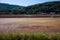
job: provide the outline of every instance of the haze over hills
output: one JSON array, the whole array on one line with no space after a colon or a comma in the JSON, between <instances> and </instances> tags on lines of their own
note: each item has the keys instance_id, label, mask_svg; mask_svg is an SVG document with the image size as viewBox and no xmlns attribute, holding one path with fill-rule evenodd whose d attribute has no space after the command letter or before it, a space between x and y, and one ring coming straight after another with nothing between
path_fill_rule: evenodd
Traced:
<instances>
[{"instance_id":1,"label":"haze over hills","mask_svg":"<svg viewBox=\"0 0 60 40\"><path fill-rule=\"evenodd\" d=\"M11 10L9 9L20 8L24 6L14 5L2 3L0 3L0 9Z\"/></svg>"},{"instance_id":2,"label":"haze over hills","mask_svg":"<svg viewBox=\"0 0 60 40\"><path fill-rule=\"evenodd\" d=\"M54 1L50 2L40 3L39 4L31 5L26 7L24 6L14 5L2 3L0 3L0 14L38 14L43 13L47 13L47 14L51 12L56 12L54 13L59 14L60 12L60 1Z\"/></svg>"}]
</instances>

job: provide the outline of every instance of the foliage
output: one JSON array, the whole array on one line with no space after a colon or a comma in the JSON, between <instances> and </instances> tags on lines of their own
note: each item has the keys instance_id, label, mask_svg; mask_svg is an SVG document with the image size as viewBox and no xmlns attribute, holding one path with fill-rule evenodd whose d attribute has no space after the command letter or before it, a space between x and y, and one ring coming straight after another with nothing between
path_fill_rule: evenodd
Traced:
<instances>
[{"instance_id":1,"label":"foliage","mask_svg":"<svg viewBox=\"0 0 60 40\"><path fill-rule=\"evenodd\" d=\"M1 3L0 4L0 14L40 14L44 13L49 14L51 12L55 12L56 14L60 14L60 1L51 1L53 2L48 2L37 4L25 7L24 6L12 5Z\"/></svg>"},{"instance_id":2,"label":"foliage","mask_svg":"<svg viewBox=\"0 0 60 40\"><path fill-rule=\"evenodd\" d=\"M52 34L50 35L51 34L41 33L25 33L21 34L17 33L3 33L5 34L0 33L0 40L60 40L60 34Z\"/></svg>"}]
</instances>

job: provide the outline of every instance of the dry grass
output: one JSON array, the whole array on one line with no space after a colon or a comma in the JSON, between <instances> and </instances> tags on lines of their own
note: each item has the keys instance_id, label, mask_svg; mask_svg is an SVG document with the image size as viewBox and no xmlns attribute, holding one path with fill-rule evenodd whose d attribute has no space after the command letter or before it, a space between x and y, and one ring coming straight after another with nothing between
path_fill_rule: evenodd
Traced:
<instances>
[{"instance_id":1,"label":"dry grass","mask_svg":"<svg viewBox=\"0 0 60 40\"><path fill-rule=\"evenodd\" d=\"M60 18L0 18L0 32L14 32L12 31L17 32L60 32Z\"/></svg>"}]
</instances>

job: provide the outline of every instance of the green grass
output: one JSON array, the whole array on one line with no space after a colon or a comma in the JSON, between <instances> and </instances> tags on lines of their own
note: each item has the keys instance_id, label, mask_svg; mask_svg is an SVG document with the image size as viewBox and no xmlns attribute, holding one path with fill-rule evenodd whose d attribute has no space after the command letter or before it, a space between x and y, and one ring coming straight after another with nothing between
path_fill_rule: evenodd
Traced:
<instances>
[{"instance_id":1,"label":"green grass","mask_svg":"<svg viewBox=\"0 0 60 40\"><path fill-rule=\"evenodd\" d=\"M0 40L60 40L60 34L59 33L53 34L40 33L20 33L22 34L18 33L3 33L5 34L0 33Z\"/></svg>"}]
</instances>

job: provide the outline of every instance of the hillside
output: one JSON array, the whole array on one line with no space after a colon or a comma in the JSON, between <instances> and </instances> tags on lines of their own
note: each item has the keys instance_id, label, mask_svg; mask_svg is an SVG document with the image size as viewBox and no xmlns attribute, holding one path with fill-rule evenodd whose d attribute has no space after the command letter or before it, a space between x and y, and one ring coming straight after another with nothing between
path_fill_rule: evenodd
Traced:
<instances>
[{"instance_id":1,"label":"hillside","mask_svg":"<svg viewBox=\"0 0 60 40\"><path fill-rule=\"evenodd\" d=\"M15 14L17 10L18 12L18 9L23 9L25 7L17 5L13 5L2 3L0 3L0 14L9 14L11 11L13 13L14 10Z\"/></svg>"},{"instance_id":2,"label":"hillside","mask_svg":"<svg viewBox=\"0 0 60 40\"><path fill-rule=\"evenodd\" d=\"M47 2L39 4L32 5L27 7L28 10L29 8L28 14L30 12L34 14L35 12L35 14L38 13L42 12L43 13L56 12L60 12L60 1L56 1L52 2Z\"/></svg>"},{"instance_id":3,"label":"hillside","mask_svg":"<svg viewBox=\"0 0 60 40\"><path fill-rule=\"evenodd\" d=\"M38 4L32 5L25 7L24 6L12 5L8 4L0 3L0 14L39 14L44 13L49 14L51 12L56 12L54 13L59 14L60 12L60 1L53 1L51 2L40 3Z\"/></svg>"}]
</instances>

